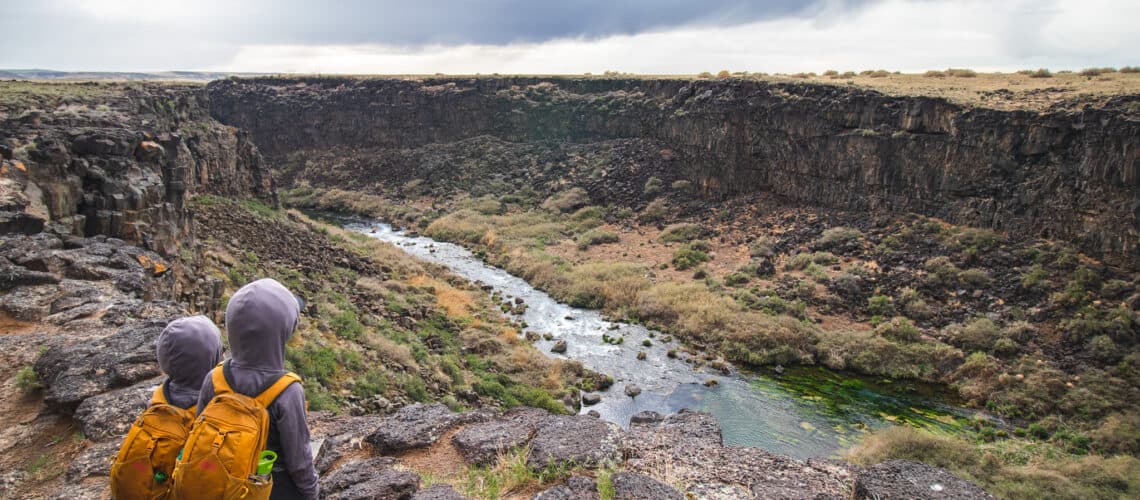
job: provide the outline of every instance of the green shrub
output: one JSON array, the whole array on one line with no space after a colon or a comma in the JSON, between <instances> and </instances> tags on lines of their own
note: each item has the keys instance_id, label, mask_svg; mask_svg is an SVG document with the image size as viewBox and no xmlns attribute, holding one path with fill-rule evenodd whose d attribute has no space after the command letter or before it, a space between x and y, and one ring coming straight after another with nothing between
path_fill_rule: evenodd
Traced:
<instances>
[{"instance_id":1,"label":"green shrub","mask_svg":"<svg viewBox=\"0 0 1140 500\"><path fill-rule=\"evenodd\" d=\"M1119 69L1119 73L1140 73L1140 66L1124 66Z\"/></svg>"},{"instance_id":2,"label":"green shrub","mask_svg":"<svg viewBox=\"0 0 1140 500\"><path fill-rule=\"evenodd\" d=\"M992 320L984 317L978 317L963 325L959 324L951 325L945 328L944 332L953 344L957 345L968 351L979 351L990 352L994 346L996 339L1003 338L1001 330Z\"/></svg>"},{"instance_id":3,"label":"green shrub","mask_svg":"<svg viewBox=\"0 0 1140 500\"><path fill-rule=\"evenodd\" d=\"M1040 68L1036 70L1024 70L1026 74L1032 78L1051 78L1053 75L1051 71L1045 68Z\"/></svg>"},{"instance_id":4,"label":"green shrub","mask_svg":"<svg viewBox=\"0 0 1140 500\"><path fill-rule=\"evenodd\" d=\"M930 308L919 292L913 288L905 287L899 290L899 294L896 303L900 305L905 316L912 319L929 319L932 315Z\"/></svg>"},{"instance_id":5,"label":"green shrub","mask_svg":"<svg viewBox=\"0 0 1140 500\"><path fill-rule=\"evenodd\" d=\"M563 213L583 207L589 203L589 195L585 190L579 187L576 187L557 193L551 196L543 203L542 207L547 210L559 213Z\"/></svg>"},{"instance_id":6,"label":"green shrub","mask_svg":"<svg viewBox=\"0 0 1140 500\"><path fill-rule=\"evenodd\" d=\"M379 394L381 395L386 393L388 388L388 380L385 372L381 369L373 368L357 379L351 390L355 396L366 399Z\"/></svg>"},{"instance_id":7,"label":"green shrub","mask_svg":"<svg viewBox=\"0 0 1140 500\"><path fill-rule=\"evenodd\" d=\"M812 278L817 282L824 283L828 281L828 275L825 269L821 266L815 263L812 263L803 270L804 274Z\"/></svg>"},{"instance_id":8,"label":"green shrub","mask_svg":"<svg viewBox=\"0 0 1140 500\"><path fill-rule=\"evenodd\" d=\"M881 324L874 330L876 334L889 339L902 342L913 342L919 340L921 335L919 331L912 322L905 318L897 317L890 321Z\"/></svg>"},{"instance_id":9,"label":"green shrub","mask_svg":"<svg viewBox=\"0 0 1140 500\"><path fill-rule=\"evenodd\" d=\"M855 297L860 295L863 291L864 281L862 277L846 272L832 276L828 284L828 288L837 294L843 297Z\"/></svg>"},{"instance_id":10,"label":"green shrub","mask_svg":"<svg viewBox=\"0 0 1140 500\"><path fill-rule=\"evenodd\" d=\"M836 264L839 258L828 252L815 252L813 253L802 253L792 256L785 264L785 270L803 270L813 264L824 266Z\"/></svg>"},{"instance_id":11,"label":"green shrub","mask_svg":"<svg viewBox=\"0 0 1140 500\"><path fill-rule=\"evenodd\" d=\"M669 208L667 202L662 198L657 198L649 203L642 211L639 217L642 221L651 222L659 221L665 219L669 214Z\"/></svg>"},{"instance_id":12,"label":"green shrub","mask_svg":"<svg viewBox=\"0 0 1140 500\"><path fill-rule=\"evenodd\" d=\"M837 247L860 238L862 234L859 230L851 227L838 226L826 229L814 242L815 248L825 250Z\"/></svg>"},{"instance_id":13,"label":"green shrub","mask_svg":"<svg viewBox=\"0 0 1140 500\"><path fill-rule=\"evenodd\" d=\"M995 355L1007 358L1016 354L1020 350L1020 346L1016 342L1009 338L1005 337L1000 337L994 341L992 348Z\"/></svg>"},{"instance_id":14,"label":"green shrub","mask_svg":"<svg viewBox=\"0 0 1140 500\"><path fill-rule=\"evenodd\" d=\"M1115 341L1129 346L1136 341L1133 325L1132 315L1128 309L1122 306L1109 309L1102 309L1090 305L1082 308L1073 314L1071 318L1062 320L1061 326L1065 333L1066 339L1072 342L1082 342L1086 339L1096 335L1105 334Z\"/></svg>"},{"instance_id":15,"label":"green shrub","mask_svg":"<svg viewBox=\"0 0 1140 500\"><path fill-rule=\"evenodd\" d=\"M305 386L305 397L308 404L308 409L315 411L331 411L335 412L340 410L340 403L325 387L318 383Z\"/></svg>"},{"instance_id":16,"label":"green shrub","mask_svg":"<svg viewBox=\"0 0 1140 500\"><path fill-rule=\"evenodd\" d=\"M753 261L739 268L737 272L743 274L748 277L761 277L770 275L774 270L771 266L765 265L758 261Z\"/></svg>"},{"instance_id":17,"label":"green shrub","mask_svg":"<svg viewBox=\"0 0 1140 500\"><path fill-rule=\"evenodd\" d=\"M1112 454L1129 454L1133 455L1140 454L1140 413L1119 413L1107 416L1099 427L1090 433L1093 445L1098 451L1107 455Z\"/></svg>"},{"instance_id":18,"label":"green shrub","mask_svg":"<svg viewBox=\"0 0 1140 500\"><path fill-rule=\"evenodd\" d=\"M503 210L503 203L499 200L489 196L484 196L474 201L471 206L472 209L484 215L493 215L500 214Z\"/></svg>"},{"instance_id":19,"label":"green shrub","mask_svg":"<svg viewBox=\"0 0 1140 500\"><path fill-rule=\"evenodd\" d=\"M660 178L654 177L650 177L646 182L643 189L643 195L648 198L652 198L662 191L665 183Z\"/></svg>"},{"instance_id":20,"label":"green shrub","mask_svg":"<svg viewBox=\"0 0 1140 500\"><path fill-rule=\"evenodd\" d=\"M738 286L747 283L750 279L750 275L740 272L735 272L730 274L725 277L725 285L730 286Z\"/></svg>"},{"instance_id":21,"label":"green shrub","mask_svg":"<svg viewBox=\"0 0 1140 500\"><path fill-rule=\"evenodd\" d=\"M958 246L968 249L974 249L978 251L985 251L999 246L1004 243L1005 239L1002 235L992 230L983 228L965 228L954 235L953 240Z\"/></svg>"},{"instance_id":22,"label":"green shrub","mask_svg":"<svg viewBox=\"0 0 1140 500\"><path fill-rule=\"evenodd\" d=\"M703 230L699 225L690 223L677 223L666 227L659 236L658 241L663 243L672 242L686 242L699 237Z\"/></svg>"},{"instance_id":23,"label":"green shrub","mask_svg":"<svg viewBox=\"0 0 1140 500\"><path fill-rule=\"evenodd\" d=\"M314 379L326 385L330 382L340 363L338 353L334 348L322 347L312 343L308 343L299 349L287 349L286 356L294 371L306 379Z\"/></svg>"},{"instance_id":24,"label":"green shrub","mask_svg":"<svg viewBox=\"0 0 1140 500\"><path fill-rule=\"evenodd\" d=\"M707 252L709 249L708 245L700 241L696 241L687 243L675 251L672 261L673 266L679 270L683 270L691 268L699 264L709 261L710 257Z\"/></svg>"},{"instance_id":25,"label":"green shrub","mask_svg":"<svg viewBox=\"0 0 1140 500\"><path fill-rule=\"evenodd\" d=\"M348 309L340 312L333 316L330 325L336 335L339 337L350 340L357 340L364 334L365 328L359 319L355 311Z\"/></svg>"},{"instance_id":26,"label":"green shrub","mask_svg":"<svg viewBox=\"0 0 1140 500\"><path fill-rule=\"evenodd\" d=\"M38 376L31 365L27 365L20 368L16 374L16 384L18 389L25 393L29 393L41 389L43 386Z\"/></svg>"},{"instance_id":27,"label":"green shrub","mask_svg":"<svg viewBox=\"0 0 1140 500\"><path fill-rule=\"evenodd\" d=\"M825 366L838 370L847 369L866 374L929 381L938 381L962 360L964 354L956 348L937 342L897 342L869 332L854 332L826 331L818 345L818 357Z\"/></svg>"},{"instance_id":28,"label":"green shrub","mask_svg":"<svg viewBox=\"0 0 1140 500\"><path fill-rule=\"evenodd\" d=\"M595 206L586 206L577 210L571 215L570 219L575 222L579 223L597 221L600 225L600 219L605 215L605 210L603 207Z\"/></svg>"},{"instance_id":29,"label":"green shrub","mask_svg":"<svg viewBox=\"0 0 1140 500\"><path fill-rule=\"evenodd\" d=\"M749 250L751 258L763 257L770 258L775 256L775 249L776 242L770 238L762 237L755 240L749 244Z\"/></svg>"},{"instance_id":30,"label":"green shrub","mask_svg":"<svg viewBox=\"0 0 1140 500\"><path fill-rule=\"evenodd\" d=\"M612 243L616 243L620 241L619 235L615 233L598 228L594 228L578 236L577 241L577 248L580 250L585 250L594 245Z\"/></svg>"},{"instance_id":31,"label":"green shrub","mask_svg":"<svg viewBox=\"0 0 1140 500\"><path fill-rule=\"evenodd\" d=\"M430 395L424 382L421 378L415 375L407 374L400 379L400 385L411 400L418 402L425 402L430 399Z\"/></svg>"},{"instance_id":32,"label":"green shrub","mask_svg":"<svg viewBox=\"0 0 1140 500\"><path fill-rule=\"evenodd\" d=\"M959 281L963 284L977 288L982 288L988 286L990 283L990 278L987 272L981 269L972 268L961 271L958 276Z\"/></svg>"},{"instance_id":33,"label":"green shrub","mask_svg":"<svg viewBox=\"0 0 1140 500\"><path fill-rule=\"evenodd\" d=\"M1086 350L1095 358L1103 362L1110 363L1119 359L1121 355L1115 342L1107 335L1101 334L1093 337L1089 340L1086 346Z\"/></svg>"},{"instance_id":34,"label":"green shrub","mask_svg":"<svg viewBox=\"0 0 1140 500\"><path fill-rule=\"evenodd\" d=\"M889 296L881 295L874 295L868 299L867 312L872 315L885 316L894 314L895 310L893 302Z\"/></svg>"},{"instance_id":35,"label":"green shrub","mask_svg":"<svg viewBox=\"0 0 1140 500\"><path fill-rule=\"evenodd\" d=\"M1021 285L1024 289L1034 291L1040 291L1047 288L1049 276L1045 267L1040 264L1035 264L1031 269L1022 275L1021 281Z\"/></svg>"}]
</instances>

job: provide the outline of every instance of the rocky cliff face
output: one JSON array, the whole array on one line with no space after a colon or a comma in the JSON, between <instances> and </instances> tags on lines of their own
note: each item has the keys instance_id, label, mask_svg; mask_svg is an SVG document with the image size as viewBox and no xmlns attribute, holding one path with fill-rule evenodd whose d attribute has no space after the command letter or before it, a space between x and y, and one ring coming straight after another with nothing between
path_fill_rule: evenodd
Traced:
<instances>
[{"instance_id":1,"label":"rocky cliff face","mask_svg":"<svg viewBox=\"0 0 1140 500\"><path fill-rule=\"evenodd\" d=\"M327 78L230 80L209 84L210 112L220 121L249 130L258 146L274 159L297 164L365 153L364 168L373 179L404 176L424 157L438 158L442 145L488 136L525 149L540 145L562 151L553 160L575 155L574 147L617 141L639 152L617 158L623 163L646 165L658 178L692 180L709 198L763 192L795 202L864 211L915 212L962 224L994 228L1020 236L1062 239L1111 264L1131 269L1140 268L1140 195L1140 122L1136 96L1126 96L1095 104L1067 103L1044 113L963 107L940 99L889 96L854 87L751 81L497 78L412 80ZM449 160L446 154L437 162L462 171L470 162ZM526 161L513 167L533 168L533 156L518 154ZM614 195L587 187L595 198Z\"/></svg>"},{"instance_id":2,"label":"rocky cliff face","mask_svg":"<svg viewBox=\"0 0 1140 500\"><path fill-rule=\"evenodd\" d=\"M220 124L208 117L204 87L192 85L146 84L41 84L37 87L6 89L6 99L0 106L0 232L36 233L45 230L64 235L91 236L98 234L122 239L165 254L174 253L190 229L184 207L188 197L196 194L243 195L274 201L275 193L256 148L242 132Z\"/></svg>"}]
</instances>

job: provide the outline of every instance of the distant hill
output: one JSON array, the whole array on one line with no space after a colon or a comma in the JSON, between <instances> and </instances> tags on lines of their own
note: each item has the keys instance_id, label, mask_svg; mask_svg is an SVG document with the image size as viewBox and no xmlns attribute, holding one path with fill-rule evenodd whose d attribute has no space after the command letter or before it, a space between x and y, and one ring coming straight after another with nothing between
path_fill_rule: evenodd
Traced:
<instances>
[{"instance_id":1,"label":"distant hill","mask_svg":"<svg viewBox=\"0 0 1140 500\"><path fill-rule=\"evenodd\" d=\"M239 73L180 71L144 72L72 72L43 69L0 69L0 79L43 80L65 79L70 80L171 80L206 81L229 77L234 75L247 76L255 76L255 73Z\"/></svg>"}]
</instances>

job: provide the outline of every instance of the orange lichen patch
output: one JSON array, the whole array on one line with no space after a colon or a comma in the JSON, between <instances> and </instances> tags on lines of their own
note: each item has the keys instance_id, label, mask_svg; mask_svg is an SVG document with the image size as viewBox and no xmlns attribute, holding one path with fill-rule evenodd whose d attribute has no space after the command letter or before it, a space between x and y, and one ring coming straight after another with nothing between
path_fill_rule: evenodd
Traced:
<instances>
[{"instance_id":1,"label":"orange lichen patch","mask_svg":"<svg viewBox=\"0 0 1140 500\"><path fill-rule=\"evenodd\" d=\"M14 161L13 164L15 168L23 172L27 172L27 168L25 164L21 161Z\"/></svg>"},{"instance_id":2,"label":"orange lichen patch","mask_svg":"<svg viewBox=\"0 0 1140 500\"><path fill-rule=\"evenodd\" d=\"M161 275L169 270L169 266L163 262L149 257L145 255L139 255L137 258L138 262L146 269L152 272L156 276Z\"/></svg>"}]
</instances>

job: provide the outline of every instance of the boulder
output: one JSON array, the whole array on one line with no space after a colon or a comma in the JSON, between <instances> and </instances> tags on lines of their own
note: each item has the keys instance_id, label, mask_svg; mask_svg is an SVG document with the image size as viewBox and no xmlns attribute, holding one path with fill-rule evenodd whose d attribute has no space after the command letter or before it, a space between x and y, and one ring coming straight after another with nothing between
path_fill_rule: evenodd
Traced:
<instances>
[{"instance_id":1,"label":"boulder","mask_svg":"<svg viewBox=\"0 0 1140 500\"><path fill-rule=\"evenodd\" d=\"M467 463L478 465L487 465L493 463L500 454L524 445L534 436L539 422L550 415L547 411L533 408L517 408L508 411L498 418L491 421L468 425L454 435L452 440L457 449Z\"/></svg>"},{"instance_id":2,"label":"boulder","mask_svg":"<svg viewBox=\"0 0 1140 500\"><path fill-rule=\"evenodd\" d=\"M44 384L44 401L50 406L71 410L88 398L116 388L124 387L160 375L160 370L155 357L155 341L170 319L160 319L135 322L106 337L94 339L82 339L69 344L52 347L37 360L34 367L36 373Z\"/></svg>"},{"instance_id":3,"label":"boulder","mask_svg":"<svg viewBox=\"0 0 1140 500\"><path fill-rule=\"evenodd\" d=\"M535 436L531 441L528 464L531 468L539 470L551 463L558 465L574 464L590 468L595 467L606 461L616 459L618 455L618 444L622 435L621 428L612 423L581 415L573 416L548 416L538 426Z\"/></svg>"},{"instance_id":4,"label":"boulder","mask_svg":"<svg viewBox=\"0 0 1140 500\"><path fill-rule=\"evenodd\" d=\"M664 418L662 415L654 411L646 410L633 415L630 420L631 424L639 424L661 422Z\"/></svg>"},{"instance_id":5,"label":"boulder","mask_svg":"<svg viewBox=\"0 0 1140 500\"><path fill-rule=\"evenodd\" d=\"M373 458L352 460L322 479L320 483L321 497L330 500L409 499L419 489L419 476L412 472L394 469L395 459L388 457L375 457Z\"/></svg>"},{"instance_id":6,"label":"boulder","mask_svg":"<svg viewBox=\"0 0 1140 500\"><path fill-rule=\"evenodd\" d=\"M596 393L584 393L581 397L582 404L587 406L591 406L597 404L601 401L601 395Z\"/></svg>"},{"instance_id":7,"label":"boulder","mask_svg":"<svg viewBox=\"0 0 1140 500\"><path fill-rule=\"evenodd\" d=\"M860 499L928 498L933 499L992 499L997 498L970 482L959 478L947 470L911 460L890 460L864 469L858 473L855 480L853 498Z\"/></svg>"},{"instance_id":8,"label":"boulder","mask_svg":"<svg viewBox=\"0 0 1140 500\"><path fill-rule=\"evenodd\" d=\"M60 277L52 273L32 270L13 264L5 258L0 258L0 291L7 291L17 287L59 283Z\"/></svg>"},{"instance_id":9,"label":"boulder","mask_svg":"<svg viewBox=\"0 0 1140 500\"><path fill-rule=\"evenodd\" d=\"M163 381L162 377L148 380L129 387L115 390L88 398L78 405L73 416L87 438L97 442L107 440L118 442L126 433L135 420L147 407L156 387Z\"/></svg>"},{"instance_id":10,"label":"boulder","mask_svg":"<svg viewBox=\"0 0 1140 500\"><path fill-rule=\"evenodd\" d=\"M715 417L708 413L683 410L658 420L639 418L640 422L632 422L628 432L623 439L620 452L625 459L623 471L644 474L660 474L662 470L668 470L671 478L685 486L687 494L700 498L845 498L849 495L850 473L846 468L828 464L815 464L753 448L724 447L722 443L721 430Z\"/></svg>"},{"instance_id":11,"label":"boulder","mask_svg":"<svg viewBox=\"0 0 1140 500\"><path fill-rule=\"evenodd\" d=\"M684 500L685 496L676 489L649 476L636 473L621 472L612 474L611 478L615 500Z\"/></svg>"},{"instance_id":12,"label":"boulder","mask_svg":"<svg viewBox=\"0 0 1140 500\"><path fill-rule=\"evenodd\" d=\"M584 476L572 476L562 485L558 485L539 493L534 496L534 500L600 500L600 496L597 490L597 486L594 479Z\"/></svg>"},{"instance_id":13,"label":"boulder","mask_svg":"<svg viewBox=\"0 0 1140 500\"><path fill-rule=\"evenodd\" d=\"M111 466L118 453L121 444L120 440L111 440L93 444L84 449L71 463L66 470L66 478L68 482L77 482L89 477L104 477L109 476Z\"/></svg>"},{"instance_id":14,"label":"boulder","mask_svg":"<svg viewBox=\"0 0 1140 500\"><path fill-rule=\"evenodd\" d=\"M412 496L412 500L467 500L467 498L454 490L449 484L435 484L428 488L418 491Z\"/></svg>"},{"instance_id":15,"label":"boulder","mask_svg":"<svg viewBox=\"0 0 1140 500\"><path fill-rule=\"evenodd\" d=\"M311 438L314 442L321 439L319 448L314 454L314 465L319 474L327 473L335 463L351 451L362 449L365 445L365 438L375 430L376 420L374 416L343 417L321 412L309 412L309 427L313 430Z\"/></svg>"},{"instance_id":16,"label":"boulder","mask_svg":"<svg viewBox=\"0 0 1140 500\"><path fill-rule=\"evenodd\" d=\"M642 390L638 385L634 384L626 384L624 388L624 394L630 397L634 398L641 394Z\"/></svg>"},{"instance_id":17,"label":"boulder","mask_svg":"<svg viewBox=\"0 0 1140 500\"><path fill-rule=\"evenodd\" d=\"M428 405L417 403L402 408L392 415L381 418L377 429L367 437L367 441L375 446L379 453L397 453L411 449L428 446L436 442L444 433L461 425L486 421L493 416L493 411L484 409L463 413L455 413L442 404L432 404Z\"/></svg>"},{"instance_id":18,"label":"boulder","mask_svg":"<svg viewBox=\"0 0 1140 500\"><path fill-rule=\"evenodd\" d=\"M566 340L559 340L551 347L550 352L557 353L565 353L568 347L568 344Z\"/></svg>"}]
</instances>

